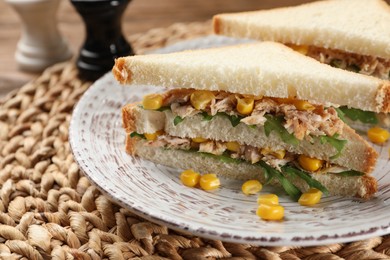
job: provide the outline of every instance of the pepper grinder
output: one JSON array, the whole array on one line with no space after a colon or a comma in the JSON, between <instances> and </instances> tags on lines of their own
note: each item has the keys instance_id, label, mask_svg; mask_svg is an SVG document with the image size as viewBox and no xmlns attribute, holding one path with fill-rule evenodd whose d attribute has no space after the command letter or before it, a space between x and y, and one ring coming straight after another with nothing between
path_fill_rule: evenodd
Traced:
<instances>
[{"instance_id":1,"label":"pepper grinder","mask_svg":"<svg viewBox=\"0 0 390 260\"><path fill-rule=\"evenodd\" d=\"M19 68L26 71L37 72L41 71L51 65L71 58L72 54L66 43L61 36L57 27L57 23L56 14L61 0L31 0L27 1L13 0L4 0L17 12L20 17L22 25L21 37L16 47L15 58L18 64Z\"/></svg>"},{"instance_id":2,"label":"pepper grinder","mask_svg":"<svg viewBox=\"0 0 390 260\"><path fill-rule=\"evenodd\" d=\"M95 80L100 77L105 73L111 70L114 64L114 59L123 56L134 55L133 50L122 34L121 21L122 16L128 4L132 0L71 0L71 2L84 21L86 28L86 39L81 49L77 62L77 66L79 70L79 76L89 80Z\"/></svg>"}]
</instances>

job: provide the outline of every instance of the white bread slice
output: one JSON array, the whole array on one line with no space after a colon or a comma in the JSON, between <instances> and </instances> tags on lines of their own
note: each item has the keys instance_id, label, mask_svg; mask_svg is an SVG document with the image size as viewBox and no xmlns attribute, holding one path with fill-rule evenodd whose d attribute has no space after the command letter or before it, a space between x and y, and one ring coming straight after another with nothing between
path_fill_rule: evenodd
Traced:
<instances>
[{"instance_id":1,"label":"white bread slice","mask_svg":"<svg viewBox=\"0 0 390 260\"><path fill-rule=\"evenodd\" d=\"M330 159L331 156L337 153L334 147L329 144L322 144L318 138L312 144L305 140L300 141L299 145L295 146L283 142L278 134L273 131L268 138L265 134L263 127L251 128L242 123L233 128L228 119L222 116L216 116L210 121L203 121L201 115L197 115L186 118L179 124L175 126L173 123L175 115L169 110L162 112L157 111L145 110L136 104L130 104L123 107L122 111L123 125L127 133L135 131L141 134L146 133L152 133L161 130L170 135L185 138L192 138L199 137L226 142L231 141L236 141L240 143L263 148L271 148L275 150L279 150L283 149L296 154L304 154L316 158L325 160L344 167L362 172L369 173L373 170L378 154L366 141L347 125L345 123L340 139L348 140L341 155L335 159ZM145 120L158 116L160 120L153 120L146 123Z\"/></svg>"},{"instance_id":2,"label":"white bread slice","mask_svg":"<svg viewBox=\"0 0 390 260\"><path fill-rule=\"evenodd\" d=\"M189 88L213 90L244 94L260 95L274 97L295 97L299 99L307 100L313 103L343 105L364 110L379 112L390 112L390 82L334 68L302 55L281 44L273 42L260 42L262 43L247 44L203 50L187 51L178 53L132 56L116 59L113 72L117 80L122 83L163 86L169 88Z\"/></svg>"},{"instance_id":3,"label":"white bread slice","mask_svg":"<svg viewBox=\"0 0 390 260\"><path fill-rule=\"evenodd\" d=\"M215 173L219 176L242 180L257 179L264 184L265 178L262 169L258 166L247 163L242 163L238 164L232 163L225 163L213 158L203 156L194 152L187 152L180 150L169 149L169 150L155 147L145 146L145 140L138 138L132 138L127 135L126 142L126 149L131 155L135 155L147 160L160 164L180 169L191 169L203 173ZM365 175L364 176L342 177L331 174L312 174L312 177L325 186L331 195L338 195L352 197L352 196L367 199L371 198L375 193L377 189L377 182L373 177ZM294 179L285 176L303 192L307 191L309 187L305 182L298 178ZM272 185L280 185L276 182L273 182Z\"/></svg>"},{"instance_id":4,"label":"white bread slice","mask_svg":"<svg viewBox=\"0 0 390 260\"><path fill-rule=\"evenodd\" d=\"M285 43L291 43L299 45L312 45L325 48L342 50L342 51L390 59L390 7L384 0L361 0L357 1L345 0L329 0L327 1L318 1L298 6L272 9L268 10L216 15L213 20L215 33L223 35L235 37L257 39L267 41L275 41Z\"/></svg>"}]
</instances>

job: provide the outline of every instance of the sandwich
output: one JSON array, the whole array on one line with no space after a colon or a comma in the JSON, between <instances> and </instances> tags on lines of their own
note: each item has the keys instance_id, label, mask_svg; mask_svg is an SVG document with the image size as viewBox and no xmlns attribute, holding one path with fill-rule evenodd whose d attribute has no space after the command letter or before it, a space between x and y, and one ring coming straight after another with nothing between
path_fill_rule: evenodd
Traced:
<instances>
[{"instance_id":1,"label":"sandwich","mask_svg":"<svg viewBox=\"0 0 390 260\"><path fill-rule=\"evenodd\" d=\"M142 102L125 105L122 110L123 126L126 132L126 150L129 154L161 164L182 169L193 169L202 173L214 173L218 175L241 180L258 179L264 184L279 185L294 199L298 199L301 193L313 187L331 195L352 196L368 199L374 195L377 189L377 182L371 175L378 156L377 152L360 136L340 119L333 105L337 104L378 111L389 111L387 83L382 80L333 68L320 63L313 59L299 54L284 45L272 41L201 50L186 51L177 53L145 55L117 58L112 71L115 77L121 84L130 84L130 88L142 85L162 86L168 90L163 93L155 93L145 96ZM365 89L365 95L361 95L360 89Z\"/></svg>"},{"instance_id":2,"label":"sandwich","mask_svg":"<svg viewBox=\"0 0 390 260\"><path fill-rule=\"evenodd\" d=\"M213 19L214 33L222 35L240 38L247 38L265 41L275 41L285 44L299 52L331 66L383 79L390 80L390 7L384 0L363 0L359 1L341 0L329 0L325 1L318 1L297 6L256 11L216 15ZM390 126L390 119L386 114L374 113L368 110L364 111L346 106L338 109L348 118L370 124L380 124Z\"/></svg>"}]
</instances>

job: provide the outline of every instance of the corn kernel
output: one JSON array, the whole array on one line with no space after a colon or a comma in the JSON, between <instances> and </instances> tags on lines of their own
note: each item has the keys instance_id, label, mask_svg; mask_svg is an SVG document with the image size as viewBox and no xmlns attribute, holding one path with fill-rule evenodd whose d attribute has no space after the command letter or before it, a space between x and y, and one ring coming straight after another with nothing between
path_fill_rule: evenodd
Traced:
<instances>
[{"instance_id":1,"label":"corn kernel","mask_svg":"<svg viewBox=\"0 0 390 260\"><path fill-rule=\"evenodd\" d=\"M276 205L264 203L259 205L257 210L256 213L259 217L265 220L282 220L284 216L284 209L283 207L279 205Z\"/></svg>"},{"instance_id":2,"label":"corn kernel","mask_svg":"<svg viewBox=\"0 0 390 260\"><path fill-rule=\"evenodd\" d=\"M210 91L202 90L198 91L195 91L191 94L190 99L191 104L194 108L198 110L205 109L210 102L215 98L214 94Z\"/></svg>"},{"instance_id":3,"label":"corn kernel","mask_svg":"<svg viewBox=\"0 0 390 260\"><path fill-rule=\"evenodd\" d=\"M315 106L314 106L310 103L306 101L302 100L295 100L293 103L296 108L301 111L311 111L315 109Z\"/></svg>"},{"instance_id":4,"label":"corn kernel","mask_svg":"<svg viewBox=\"0 0 390 260\"><path fill-rule=\"evenodd\" d=\"M320 190L313 188L311 188L306 192L301 195L298 201L300 205L305 206L309 206L317 204L320 200L322 195L322 193Z\"/></svg>"},{"instance_id":5,"label":"corn kernel","mask_svg":"<svg viewBox=\"0 0 390 260\"><path fill-rule=\"evenodd\" d=\"M200 178L200 174L196 172L191 169L189 169L184 171L183 171L180 176L180 179L182 183L186 186L190 187L194 187L199 184Z\"/></svg>"},{"instance_id":6,"label":"corn kernel","mask_svg":"<svg viewBox=\"0 0 390 260\"><path fill-rule=\"evenodd\" d=\"M196 143L202 143L207 141L207 139L200 137L195 137L197 138L192 138L191 140Z\"/></svg>"},{"instance_id":7,"label":"corn kernel","mask_svg":"<svg viewBox=\"0 0 390 260\"><path fill-rule=\"evenodd\" d=\"M224 145L226 145L227 150L234 152L239 152L240 150L240 144L237 142L228 142Z\"/></svg>"},{"instance_id":8,"label":"corn kernel","mask_svg":"<svg viewBox=\"0 0 390 260\"><path fill-rule=\"evenodd\" d=\"M285 156L286 152L285 150L281 150L273 151L269 148L262 148L260 151L260 152L262 155L266 155L270 154L277 158L278 159L283 159Z\"/></svg>"},{"instance_id":9,"label":"corn kernel","mask_svg":"<svg viewBox=\"0 0 390 260\"><path fill-rule=\"evenodd\" d=\"M200 187L204 190L213 190L219 188L220 184L220 181L218 177L214 174L205 174L200 177Z\"/></svg>"},{"instance_id":10,"label":"corn kernel","mask_svg":"<svg viewBox=\"0 0 390 260\"><path fill-rule=\"evenodd\" d=\"M237 100L237 104L236 108L239 113L243 115L247 115L251 113L253 111L254 103L254 99L252 98L238 98Z\"/></svg>"},{"instance_id":11,"label":"corn kernel","mask_svg":"<svg viewBox=\"0 0 390 260\"><path fill-rule=\"evenodd\" d=\"M271 153L271 154L278 159L283 159L285 157L286 151L284 150L278 150Z\"/></svg>"},{"instance_id":12,"label":"corn kernel","mask_svg":"<svg viewBox=\"0 0 390 260\"><path fill-rule=\"evenodd\" d=\"M298 161L300 165L303 169L307 171L314 172L320 169L323 165L324 162L325 161L314 158L312 158L302 154L302 155L299 156Z\"/></svg>"},{"instance_id":13,"label":"corn kernel","mask_svg":"<svg viewBox=\"0 0 390 260\"><path fill-rule=\"evenodd\" d=\"M258 204L264 204L277 205L279 204L279 200L277 195L273 194L262 194L258 196L257 201Z\"/></svg>"},{"instance_id":14,"label":"corn kernel","mask_svg":"<svg viewBox=\"0 0 390 260\"><path fill-rule=\"evenodd\" d=\"M290 46L289 44L290 48L304 55L307 55L309 49L307 45L298 45L290 44Z\"/></svg>"},{"instance_id":15,"label":"corn kernel","mask_svg":"<svg viewBox=\"0 0 390 260\"><path fill-rule=\"evenodd\" d=\"M295 100L295 98L289 97L287 98L273 98L273 100L280 104L292 104Z\"/></svg>"},{"instance_id":16,"label":"corn kernel","mask_svg":"<svg viewBox=\"0 0 390 260\"><path fill-rule=\"evenodd\" d=\"M144 133L145 138L149 141L153 141L157 139L157 137L163 134L164 132L163 130L159 130L154 133Z\"/></svg>"},{"instance_id":17,"label":"corn kernel","mask_svg":"<svg viewBox=\"0 0 390 260\"><path fill-rule=\"evenodd\" d=\"M149 110L156 110L162 107L163 99L161 95L159 94L150 94L145 96L144 97L142 103L143 108Z\"/></svg>"},{"instance_id":18,"label":"corn kernel","mask_svg":"<svg viewBox=\"0 0 390 260\"><path fill-rule=\"evenodd\" d=\"M369 140L373 142L378 144L382 144L387 141L390 136L390 133L386 130L382 128L378 127L374 127L370 129L367 132Z\"/></svg>"},{"instance_id":19,"label":"corn kernel","mask_svg":"<svg viewBox=\"0 0 390 260\"><path fill-rule=\"evenodd\" d=\"M269 148L261 148L260 153L263 155L267 155L271 153L273 151Z\"/></svg>"},{"instance_id":20,"label":"corn kernel","mask_svg":"<svg viewBox=\"0 0 390 260\"><path fill-rule=\"evenodd\" d=\"M243 183L242 188L241 188L243 193L246 195L252 195L257 193L261 191L262 187L262 184L257 180L249 180Z\"/></svg>"}]
</instances>

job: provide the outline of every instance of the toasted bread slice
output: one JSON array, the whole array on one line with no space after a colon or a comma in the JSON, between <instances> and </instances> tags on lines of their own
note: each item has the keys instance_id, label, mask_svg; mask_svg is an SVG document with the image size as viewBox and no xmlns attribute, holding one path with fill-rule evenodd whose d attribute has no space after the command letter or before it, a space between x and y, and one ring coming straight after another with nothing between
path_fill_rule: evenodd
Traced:
<instances>
[{"instance_id":1,"label":"toasted bread slice","mask_svg":"<svg viewBox=\"0 0 390 260\"><path fill-rule=\"evenodd\" d=\"M216 15L213 20L215 33L228 36L243 38L247 38L300 45L310 45L365 55L386 59L390 59L390 7L384 0L362 0L358 1L344 0L328 0L326 1L317 1L310 3L292 7L279 8L268 10Z\"/></svg>"},{"instance_id":2,"label":"toasted bread slice","mask_svg":"<svg viewBox=\"0 0 390 260\"><path fill-rule=\"evenodd\" d=\"M223 91L260 96L279 97L293 97L318 104L341 105L377 112L390 112L390 83L382 80L337 69L320 63L313 59L302 55L281 44L273 42L262 42L260 43L248 44L203 50L187 51L178 53L149 55L125 57L116 60L113 72L118 81L124 84L143 84L161 86L169 88L190 88Z\"/></svg>"}]
</instances>

